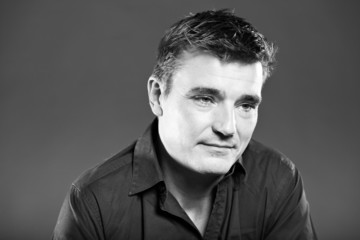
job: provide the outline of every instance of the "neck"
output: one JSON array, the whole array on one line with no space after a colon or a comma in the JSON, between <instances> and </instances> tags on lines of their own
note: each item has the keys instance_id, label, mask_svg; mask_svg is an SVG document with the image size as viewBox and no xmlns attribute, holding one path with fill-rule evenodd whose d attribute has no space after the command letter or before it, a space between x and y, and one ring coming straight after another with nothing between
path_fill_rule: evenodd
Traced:
<instances>
[{"instance_id":1,"label":"neck","mask_svg":"<svg viewBox=\"0 0 360 240\"><path fill-rule=\"evenodd\" d=\"M164 175L164 178L167 188L185 210L202 205L206 203L212 204L213 197L214 193L214 189L223 176L212 174L203 174L190 169L184 166L171 157L167 152L163 146L161 146L161 157L160 162L162 171Z\"/></svg>"},{"instance_id":2,"label":"neck","mask_svg":"<svg viewBox=\"0 0 360 240\"><path fill-rule=\"evenodd\" d=\"M161 157L160 162L162 171L164 175L164 179L168 189L176 198L184 199L188 199L192 201L196 201L207 198L211 197L214 189L223 176L212 174L203 174L190 169L184 166L171 157L167 152L161 143L160 155Z\"/></svg>"},{"instance_id":3,"label":"neck","mask_svg":"<svg viewBox=\"0 0 360 240\"><path fill-rule=\"evenodd\" d=\"M162 167L164 174L165 181L170 192L179 198L186 199L193 201L199 201L211 197L212 194L215 187L220 180L220 176L207 176L203 174L198 173L186 168L172 159L167 159L162 163Z\"/></svg>"},{"instance_id":4,"label":"neck","mask_svg":"<svg viewBox=\"0 0 360 240\"><path fill-rule=\"evenodd\" d=\"M203 174L190 169L184 166L169 155L160 141L160 163L167 189L172 194L189 217L196 226L202 235L204 235L208 219L210 215L215 194L214 194L216 186L223 176L212 174Z\"/></svg>"}]
</instances>

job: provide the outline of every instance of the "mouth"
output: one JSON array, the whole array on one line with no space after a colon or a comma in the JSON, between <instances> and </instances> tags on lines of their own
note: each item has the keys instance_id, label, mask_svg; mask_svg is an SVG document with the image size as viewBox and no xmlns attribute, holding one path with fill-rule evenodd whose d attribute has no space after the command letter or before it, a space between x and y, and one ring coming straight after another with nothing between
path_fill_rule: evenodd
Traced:
<instances>
[{"instance_id":1,"label":"mouth","mask_svg":"<svg viewBox=\"0 0 360 240\"><path fill-rule=\"evenodd\" d=\"M212 143L202 142L201 144L206 146L211 147L222 149L234 149L235 147L236 146L232 144L228 144Z\"/></svg>"}]
</instances>

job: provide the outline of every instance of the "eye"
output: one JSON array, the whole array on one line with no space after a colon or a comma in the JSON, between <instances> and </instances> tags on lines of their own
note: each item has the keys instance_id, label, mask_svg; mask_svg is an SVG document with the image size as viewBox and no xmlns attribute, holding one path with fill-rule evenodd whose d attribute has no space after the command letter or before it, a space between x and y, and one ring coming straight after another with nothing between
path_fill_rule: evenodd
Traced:
<instances>
[{"instance_id":1,"label":"eye","mask_svg":"<svg viewBox=\"0 0 360 240\"><path fill-rule=\"evenodd\" d=\"M256 106L252 104L246 103L244 103L239 106L241 109L242 110L245 112L249 112L254 109L256 108Z\"/></svg>"},{"instance_id":2,"label":"eye","mask_svg":"<svg viewBox=\"0 0 360 240\"><path fill-rule=\"evenodd\" d=\"M213 98L209 96L194 96L193 98L196 103L202 106L207 106L215 102Z\"/></svg>"}]
</instances>

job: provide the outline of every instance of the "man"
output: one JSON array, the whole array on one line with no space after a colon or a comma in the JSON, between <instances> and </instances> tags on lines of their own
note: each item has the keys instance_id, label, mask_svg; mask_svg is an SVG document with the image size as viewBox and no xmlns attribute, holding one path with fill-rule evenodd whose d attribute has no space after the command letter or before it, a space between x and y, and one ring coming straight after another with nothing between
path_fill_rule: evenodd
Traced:
<instances>
[{"instance_id":1,"label":"man","mask_svg":"<svg viewBox=\"0 0 360 240\"><path fill-rule=\"evenodd\" d=\"M170 28L160 42L156 66L148 82L148 90L150 105L156 119L144 134L133 144L115 156L86 172L73 183L62 207L53 237L57 239L264 239L268 240L317 239L310 217L309 207L304 191L301 176L290 160L280 153L270 149L251 139L257 121L258 107L261 101L261 92L265 79L269 77L274 63L275 48L249 23L226 10L202 12L182 19Z\"/></svg>"}]
</instances>

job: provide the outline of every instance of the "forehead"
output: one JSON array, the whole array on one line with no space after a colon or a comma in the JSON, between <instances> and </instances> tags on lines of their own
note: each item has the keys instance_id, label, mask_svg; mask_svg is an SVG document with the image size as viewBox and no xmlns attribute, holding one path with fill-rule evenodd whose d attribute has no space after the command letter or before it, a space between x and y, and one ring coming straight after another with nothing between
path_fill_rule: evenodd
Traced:
<instances>
[{"instance_id":1,"label":"forehead","mask_svg":"<svg viewBox=\"0 0 360 240\"><path fill-rule=\"evenodd\" d=\"M196 87L209 87L218 89L226 92L240 94L245 91L248 94L256 94L260 96L261 90L263 83L263 71L261 63L259 62L251 64L247 64L240 62L223 62L217 58L209 54L196 52L194 53L184 52L180 60L181 62L180 66L173 76L173 87L182 89L184 90Z\"/></svg>"}]
</instances>

